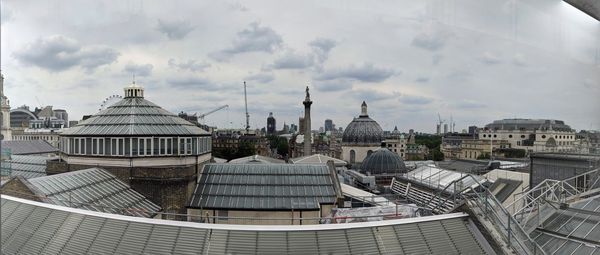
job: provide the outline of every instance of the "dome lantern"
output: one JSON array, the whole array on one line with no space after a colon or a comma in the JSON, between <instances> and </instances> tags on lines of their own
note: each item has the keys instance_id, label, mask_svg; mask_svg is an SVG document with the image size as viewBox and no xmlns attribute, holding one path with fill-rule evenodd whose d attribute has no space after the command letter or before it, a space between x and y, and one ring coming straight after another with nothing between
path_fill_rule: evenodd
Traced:
<instances>
[{"instance_id":1,"label":"dome lantern","mask_svg":"<svg viewBox=\"0 0 600 255\"><path fill-rule=\"evenodd\" d=\"M124 98L143 98L144 96L144 88L136 84L134 80L131 85L124 88L125 95Z\"/></svg>"}]
</instances>

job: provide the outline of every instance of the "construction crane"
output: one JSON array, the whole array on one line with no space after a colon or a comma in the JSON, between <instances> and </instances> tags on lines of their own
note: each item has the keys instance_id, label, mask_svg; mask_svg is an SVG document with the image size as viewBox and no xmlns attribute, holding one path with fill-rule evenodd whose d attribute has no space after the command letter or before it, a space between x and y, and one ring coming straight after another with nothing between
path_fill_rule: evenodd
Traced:
<instances>
[{"instance_id":1,"label":"construction crane","mask_svg":"<svg viewBox=\"0 0 600 255\"><path fill-rule=\"evenodd\" d=\"M249 117L250 117L248 112L247 99L246 83L244 80L244 96L245 104L246 122L246 134L249 134L250 127L249 122Z\"/></svg>"},{"instance_id":2,"label":"construction crane","mask_svg":"<svg viewBox=\"0 0 600 255\"><path fill-rule=\"evenodd\" d=\"M444 125L445 120L442 119L439 113L438 114L438 121L436 129L436 132L438 135L442 133L443 123Z\"/></svg>"},{"instance_id":3,"label":"construction crane","mask_svg":"<svg viewBox=\"0 0 600 255\"><path fill-rule=\"evenodd\" d=\"M230 106L226 104L226 105L221 106L210 111L202 114L198 115L198 119L200 120L204 120L204 116L205 118L206 116L223 109L228 107Z\"/></svg>"}]
</instances>

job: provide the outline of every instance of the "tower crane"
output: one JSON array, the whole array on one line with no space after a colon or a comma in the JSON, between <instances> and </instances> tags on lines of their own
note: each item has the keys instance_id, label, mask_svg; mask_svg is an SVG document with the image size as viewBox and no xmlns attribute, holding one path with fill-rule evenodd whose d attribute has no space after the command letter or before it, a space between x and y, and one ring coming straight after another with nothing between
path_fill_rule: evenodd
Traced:
<instances>
[{"instance_id":1,"label":"tower crane","mask_svg":"<svg viewBox=\"0 0 600 255\"><path fill-rule=\"evenodd\" d=\"M198 115L198 119L200 120L204 120L204 116L205 117L213 113L228 107L230 106L226 104L226 105L221 106L214 109L208 112Z\"/></svg>"},{"instance_id":2,"label":"tower crane","mask_svg":"<svg viewBox=\"0 0 600 255\"><path fill-rule=\"evenodd\" d=\"M246 134L250 134L249 133L250 128L249 121L250 116L248 112L247 100L246 83L244 80L244 97L245 105L246 121L246 125L245 130L246 128Z\"/></svg>"}]
</instances>

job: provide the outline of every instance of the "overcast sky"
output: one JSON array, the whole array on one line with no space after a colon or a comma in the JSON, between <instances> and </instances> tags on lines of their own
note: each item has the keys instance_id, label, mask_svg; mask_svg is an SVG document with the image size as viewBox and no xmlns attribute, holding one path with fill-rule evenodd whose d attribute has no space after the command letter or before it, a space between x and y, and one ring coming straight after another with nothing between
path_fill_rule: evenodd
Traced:
<instances>
[{"instance_id":1,"label":"overcast sky","mask_svg":"<svg viewBox=\"0 0 600 255\"><path fill-rule=\"evenodd\" d=\"M50 105L68 110L71 119L80 119L82 115L96 113L104 99L114 94L121 95L135 73L137 83L145 87L147 99L173 112L204 112L228 103L231 108L208 116L205 123L227 128L244 127L243 80L248 82L248 101L252 128L264 127L269 112L273 112L280 130L284 122L296 124L303 111L304 88L309 85L313 102L313 129L319 128L327 117L339 126L345 126L360 113L360 104L364 99L369 106L369 114L387 131L397 125L400 130L434 131L438 113L445 119L454 118L458 132L469 125L482 126L497 118L558 118L577 129L600 129L600 23L560 0L504 1L481 1L477 0L383 1L152 1L132 0L110 1L43 1L3 0L1 26L1 68L5 78L5 94L9 97L12 107Z\"/></svg>"}]
</instances>

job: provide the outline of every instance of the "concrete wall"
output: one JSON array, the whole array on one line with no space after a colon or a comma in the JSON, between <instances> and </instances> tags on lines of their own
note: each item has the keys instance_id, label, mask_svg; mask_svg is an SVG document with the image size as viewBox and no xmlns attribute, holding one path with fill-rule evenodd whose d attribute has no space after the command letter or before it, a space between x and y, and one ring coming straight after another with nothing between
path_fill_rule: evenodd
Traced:
<instances>
[{"instance_id":1,"label":"concrete wall","mask_svg":"<svg viewBox=\"0 0 600 255\"><path fill-rule=\"evenodd\" d=\"M361 163L367 156L369 151L374 151L382 147L380 146L344 146L343 144L342 149L342 160L344 160L352 164L353 163ZM356 152L355 162L351 162L350 151L353 150Z\"/></svg>"}]
</instances>

